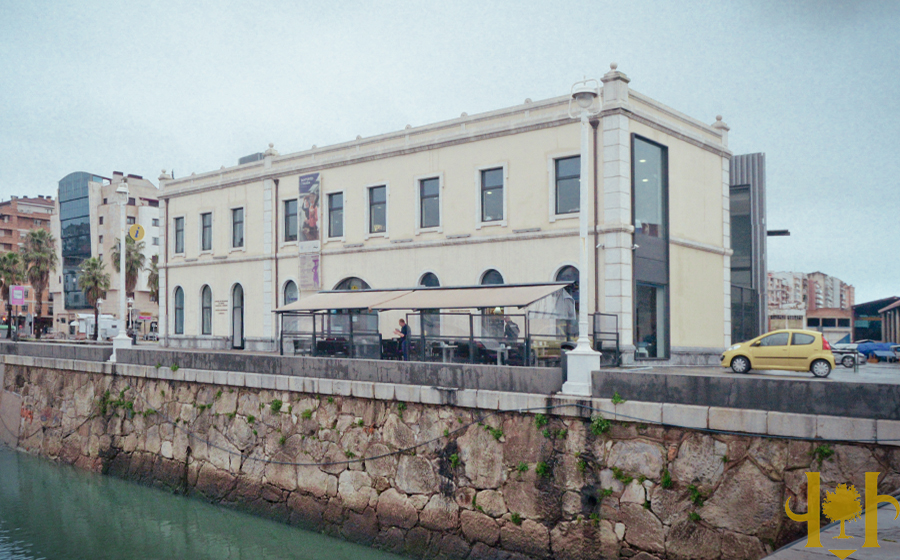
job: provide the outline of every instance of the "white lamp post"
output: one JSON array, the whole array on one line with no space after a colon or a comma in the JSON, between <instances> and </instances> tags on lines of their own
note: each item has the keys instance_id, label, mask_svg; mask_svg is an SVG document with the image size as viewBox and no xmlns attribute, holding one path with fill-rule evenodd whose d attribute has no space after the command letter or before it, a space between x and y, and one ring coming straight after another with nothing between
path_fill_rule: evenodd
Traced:
<instances>
[{"instance_id":1,"label":"white lamp post","mask_svg":"<svg viewBox=\"0 0 900 560\"><path fill-rule=\"evenodd\" d=\"M120 308L118 326L119 324L119 331L117 335L113 340L113 353L110 361L116 361L116 352L121 348L129 348L133 345L131 338L127 336L126 327L126 255L127 250L126 239L127 232L126 215L126 208L129 197L128 183L124 181L117 187L116 192L120 198L119 203L121 207L120 215L121 221L120 241L119 294Z\"/></svg>"},{"instance_id":2,"label":"white lamp post","mask_svg":"<svg viewBox=\"0 0 900 560\"><path fill-rule=\"evenodd\" d=\"M580 116L581 128L580 179L580 239L581 247L579 273L579 315L578 320L579 332L576 348L567 353L567 379L562 388L562 393L590 397L592 386L591 372L600 368L600 353L592 349L588 337L588 305L585 297L588 293L588 242L589 174L589 141L590 117L599 113L599 109L593 109L594 103L599 95L599 83L593 79L586 79L573 85L569 107L569 114L573 119ZM573 100L578 107L573 107Z\"/></svg>"}]
</instances>

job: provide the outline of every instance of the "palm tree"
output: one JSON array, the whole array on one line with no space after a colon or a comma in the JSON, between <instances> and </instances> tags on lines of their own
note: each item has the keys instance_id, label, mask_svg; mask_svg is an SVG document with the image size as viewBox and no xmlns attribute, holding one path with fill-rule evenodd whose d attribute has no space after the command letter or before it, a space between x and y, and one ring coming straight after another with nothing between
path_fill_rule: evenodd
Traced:
<instances>
[{"instance_id":1,"label":"palm tree","mask_svg":"<svg viewBox=\"0 0 900 560\"><path fill-rule=\"evenodd\" d=\"M93 339L97 341L99 332L99 308L97 305L97 300L104 296L110 285L110 276L106 269L101 257L92 257L83 261L80 267L80 274L78 278L78 288L83 291L89 304L94 308L94 330Z\"/></svg>"},{"instance_id":2,"label":"palm tree","mask_svg":"<svg viewBox=\"0 0 900 560\"><path fill-rule=\"evenodd\" d=\"M13 323L12 310L12 305L10 301L10 287L21 282L23 276L22 265L20 257L17 253L12 252L8 252L0 256L0 295L6 302L8 322L7 339L12 338Z\"/></svg>"},{"instance_id":3,"label":"palm tree","mask_svg":"<svg viewBox=\"0 0 900 560\"><path fill-rule=\"evenodd\" d=\"M146 256L144 255L145 245L143 241L139 242L135 242L130 236L126 236L126 295L133 297L139 274L144 270L146 262ZM120 242L113 246L111 256L115 270L120 273Z\"/></svg>"},{"instance_id":4,"label":"palm tree","mask_svg":"<svg viewBox=\"0 0 900 560\"><path fill-rule=\"evenodd\" d=\"M55 271L59 261L56 251L56 241L49 231L41 229L33 229L28 232L22 250L22 260L25 271L25 276L35 292L35 319L42 315L43 293L49 282L50 274ZM40 338L41 330L36 328L37 337Z\"/></svg>"},{"instance_id":5,"label":"palm tree","mask_svg":"<svg viewBox=\"0 0 900 560\"><path fill-rule=\"evenodd\" d=\"M158 301L159 287L158 257L159 256L154 255L151 259L151 263L148 278L148 288L150 295L151 301Z\"/></svg>"}]
</instances>

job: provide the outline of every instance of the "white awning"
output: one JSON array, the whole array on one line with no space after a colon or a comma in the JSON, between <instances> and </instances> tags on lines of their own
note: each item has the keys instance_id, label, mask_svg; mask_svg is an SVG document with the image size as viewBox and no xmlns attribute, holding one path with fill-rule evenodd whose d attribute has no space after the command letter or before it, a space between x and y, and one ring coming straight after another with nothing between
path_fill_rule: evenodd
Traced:
<instances>
[{"instance_id":1,"label":"white awning","mask_svg":"<svg viewBox=\"0 0 900 560\"><path fill-rule=\"evenodd\" d=\"M524 307L565 288L565 283L513 286L502 285L456 288L429 288L410 291L398 297L374 304L370 308L374 310L388 310L457 309L467 309L497 307Z\"/></svg>"},{"instance_id":2,"label":"white awning","mask_svg":"<svg viewBox=\"0 0 900 560\"><path fill-rule=\"evenodd\" d=\"M275 313L294 312L304 312L345 309L369 309L380 303L384 303L410 293L408 290L350 290L337 292L323 292L317 293L276 309Z\"/></svg>"}]
</instances>

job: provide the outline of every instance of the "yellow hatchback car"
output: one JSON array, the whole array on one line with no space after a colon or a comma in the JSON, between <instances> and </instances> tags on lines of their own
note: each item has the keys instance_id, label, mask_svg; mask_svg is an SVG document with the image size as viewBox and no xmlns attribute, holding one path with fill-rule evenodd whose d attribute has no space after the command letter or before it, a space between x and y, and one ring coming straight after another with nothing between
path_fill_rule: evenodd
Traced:
<instances>
[{"instance_id":1,"label":"yellow hatchback car","mask_svg":"<svg viewBox=\"0 0 900 560\"><path fill-rule=\"evenodd\" d=\"M721 366L730 368L736 373L747 373L750 369L769 370L810 371L815 377L827 377L835 366L834 357L829 344L819 332L795 329L785 329L770 332L748 341L733 345L726 350L721 358Z\"/></svg>"}]
</instances>

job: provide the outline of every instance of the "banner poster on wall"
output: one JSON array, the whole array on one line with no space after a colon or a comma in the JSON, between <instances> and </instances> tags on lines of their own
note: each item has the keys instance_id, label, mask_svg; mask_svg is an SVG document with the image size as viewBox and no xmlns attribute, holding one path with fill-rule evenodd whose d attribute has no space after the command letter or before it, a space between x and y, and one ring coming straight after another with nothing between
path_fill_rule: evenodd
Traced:
<instances>
[{"instance_id":1,"label":"banner poster on wall","mask_svg":"<svg viewBox=\"0 0 900 560\"><path fill-rule=\"evenodd\" d=\"M299 232L299 250L300 254L309 253L318 253L320 249L319 224L319 202L321 190L321 178L319 173L315 173L299 176L299 202L300 206L298 210Z\"/></svg>"},{"instance_id":2,"label":"banner poster on wall","mask_svg":"<svg viewBox=\"0 0 900 560\"><path fill-rule=\"evenodd\" d=\"M317 254L300 254L300 261L299 288L302 291L318 291L320 288L320 256Z\"/></svg>"}]
</instances>

